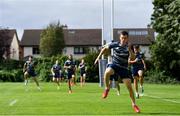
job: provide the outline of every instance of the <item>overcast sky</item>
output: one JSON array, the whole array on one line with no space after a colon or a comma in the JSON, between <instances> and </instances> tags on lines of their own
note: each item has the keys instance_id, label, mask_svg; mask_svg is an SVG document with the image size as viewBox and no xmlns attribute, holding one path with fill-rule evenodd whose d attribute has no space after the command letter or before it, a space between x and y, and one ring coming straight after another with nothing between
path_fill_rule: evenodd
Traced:
<instances>
[{"instance_id":1,"label":"overcast sky","mask_svg":"<svg viewBox=\"0 0 180 116\"><path fill-rule=\"evenodd\" d=\"M0 26L5 27L17 29L20 40L24 29L41 29L46 27L50 23L59 20L63 24L67 24L69 28L102 28L101 24L102 19L101 15L102 11L102 0L0 0ZM150 19L153 9L152 0L114 0L114 28L145 28L150 23ZM106 31L105 37L108 39L110 35L111 4L111 0L104 0L105 2L104 6L105 18L105 33Z\"/></svg>"}]
</instances>

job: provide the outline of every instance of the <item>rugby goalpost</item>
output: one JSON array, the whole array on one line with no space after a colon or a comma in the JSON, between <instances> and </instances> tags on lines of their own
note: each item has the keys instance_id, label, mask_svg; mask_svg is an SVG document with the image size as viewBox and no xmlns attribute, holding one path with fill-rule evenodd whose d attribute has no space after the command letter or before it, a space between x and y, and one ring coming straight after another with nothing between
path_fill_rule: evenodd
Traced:
<instances>
[{"instance_id":1,"label":"rugby goalpost","mask_svg":"<svg viewBox=\"0 0 180 116\"><path fill-rule=\"evenodd\" d=\"M108 56L108 60L103 58L105 57L103 55L102 57L99 61L98 66L99 64L99 86L102 87L104 86L104 74L106 67L107 64L110 60L113 53L112 49L111 52L111 56ZM111 41L113 41L113 36L114 20L114 0L111 0L111 31L110 33L111 37ZM102 11L101 15L102 13L101 18L102 34L101 39L102 47L104 44L104 0L102 0L102 8L100 9L102 9L101 13ZM112 85L113 89L115 87L115 83L113 80Z\"/></svg>"}]
</instances>

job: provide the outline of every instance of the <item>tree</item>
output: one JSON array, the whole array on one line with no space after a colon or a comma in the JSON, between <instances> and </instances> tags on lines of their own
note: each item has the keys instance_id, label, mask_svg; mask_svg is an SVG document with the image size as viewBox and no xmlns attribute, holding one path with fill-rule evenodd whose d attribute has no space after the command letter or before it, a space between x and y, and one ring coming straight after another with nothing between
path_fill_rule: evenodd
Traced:
<instances>
[{"instance_id":1,"label":"tree","mask_svg":"<svg viewBox=\"0 0 180 116\"><path fill-rule=\"evenodd\" d=\"M48 25L46 29L45 28L41 34L40 39L40 53L44 56L49 56L61 54L63 49L65 46L64 38L63 29L63 25L60 25L59 21L58 23L52 23Z\"/></svg>"},{"instance_id":2,"label":"tree","mask_svg":"<svg viewBox=\"0 0 180 116\"><path fill-rule=\"evenodd\" d=\"M156 41L151 47L152 60L153 60L155 67L159 70L167 72L165 73L167 74L174 77L179 80L180 80L180 55L180 0L154 0L153 3L154 7L154 11L152 15L151 22L153 28L158 34L156 40Z\"/></svg>"}]
</instances>

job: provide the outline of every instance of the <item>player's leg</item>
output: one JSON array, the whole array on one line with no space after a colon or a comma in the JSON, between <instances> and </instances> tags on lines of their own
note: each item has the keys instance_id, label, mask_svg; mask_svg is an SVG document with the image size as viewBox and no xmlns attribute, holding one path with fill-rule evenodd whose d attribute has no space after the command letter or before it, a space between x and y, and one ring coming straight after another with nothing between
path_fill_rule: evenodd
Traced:
<instances>
[{"instance_id":1,"label":"player's leg","mask_svg":"<svg viewBox=\"0 0 180 116\"><path fill-rule=\"evenodd\" d=\"M71 83L72 79L72 73L68 72L68 76L67 74L68 78L68 81L69 93L72 93L71 85L72 81Z\"/></svg>"},{"instance_id":2,"label":"player's leg","mask_svg":"<svg viewBox=\"0 0 180 116\"><path fill-rule=\"evenodd\" d=\"M34 76L32 77L37 86L38 90L42 91L41 90L41 89L39 85L39 82L37 81L37 77Z\"/></svg>"},{"instance_id":3,"label":"player's leg","mask_svg":"<svg viewBox=\"0 0 180 116\"><path fill-rule=\"evenodd\" d=\"M139 98L138 87L139 76L138 73L138 68L137 67L133 67L132 70L132 74L134 81L134 86L136 98Z\"/></svg>"},{"instance_id":4,"label":"player's leg","mask_svg":"<svg viewBox=\"0 0 180 116\"><path fill-rule=\"evenodd\" d=\"M106 98L110 89L109 83L110 77L110 76L114 74L114 70L110 67L106 68L104 76L105 89L102 96L104 98Z\"/></svg>"},{"instance_id":5,"label":"player's leg","mask_svg":"<svg viewBox=\"0 0 180 116\"><path fill-rule=\"evenodd\" d=\"M119 82L117 81L115 81L115 83L117 91L117 94L119 97L120 93L120 89Z\"/></svg>"},{"instance_id":6,"label":"player's leg","mask_svg":"<svg viewBox=\"0 0 180 116\"><path fill-rule=\"evenodd\" d=\"M27 70L24 74L24 80L26 86L28 82L28 75L29 77Z\"/></svg>"},{"instance_id":7,"label":"player's leg","mask_svg":"<svg viewBox=\"0 0 180 116\"><path fill-rule=\"evenodd\" d=\"M75 85L75 76L76 75L72 74L71 84L72 86Z\"/></svg>"},{"instance_id":8,"label":"player's leg","mask_svg":"<svg viewBox=\"0 0 180 116\"><path fill-rule=\"evenodd\" d=\"M59 85L60 77L58 77L57 79L56 77L57 87L58 91L60 88L60 83Z\"/></svg>"},{"instance_id":9,"label":"player's leg","mask_svg":"<svg viewBox=\"0 0 180 116\"><path fill-rule=\"evenodd\" d=\"M83 74L84 73L80 72L80 78L81 88L83 85Z\"/></svg>"},{"instance_id":10,"label":"player's leg","mask_svg":"<svg viewBox=\"0 0 180 116\"><path fill-rule=\"evenodd\" d=\"M136 98L139 98L138 87L138 78L140 77L137 76L132 77L134 78L134 85Z\"/></svg>"},{"instance_id":11,"label":"player's leg","mask_svg":"<svg viewBox=\"0 0 180 116\"><path fill-rule=\"evenodd\" d=\"M143 70L139 70L138 72L139 78L140 83L141 93L144 93L143 83L144 83Z\"/></svg>"},{"instance_id":12,"label":"player's leg","mask_svg":"<svg viewBox=\"0 0 180 116\"><path fill-rule=\"evenodd\" d=\"M83 85L85 85L86 74L84 72L83 77Z\"/></svg>"},{"instance_id":13,"label":"player's leg","mask_svg":"<svg viewBox=\"0 0 180 116\"><path fill-rule=\"evenodd\" d=\"M129 92L130 98L132 103L133 109L134 107L135 112L139 113L140 111L140 110L136 104L135 101L134 94L131 83L131 79L126 78L122 80L124 81L123 82L126 86Z\"/></svg>"}]
</instances>

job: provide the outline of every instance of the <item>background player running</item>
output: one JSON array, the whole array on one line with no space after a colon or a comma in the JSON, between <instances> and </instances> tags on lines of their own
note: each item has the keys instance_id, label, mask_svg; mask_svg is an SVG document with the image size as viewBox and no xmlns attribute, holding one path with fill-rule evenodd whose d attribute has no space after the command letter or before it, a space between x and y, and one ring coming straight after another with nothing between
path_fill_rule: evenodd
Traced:
<instances>
[{"instance_id":1,"label":"background player running","mask_svg":"<svg viewBox=\"0 0 180 116\"><path fill-rule=\"evenodd\" d=\"M53 76L53 80L56 84L57 82L57 88L59 91L59 86L60 86L59 82L61 81L61 67L58 63L58 60L56 60L56 61L52 68L51 67L51 71Z\"/></svg>"},{"instance_id":2,"label":"background player running","mask_svg":"<svg viewBox=\"0 0 180 116\"><path fill-rule=\"evenodd\" d=\"M23 69L24 75L25 85L27 85L28 81L28 77L32 77L32 78L35 82L37 86L38 90L42 90L41 89L37 80L35 71L34 67L34 63L32 55L31 57L30 55L28 59L25 63Z\"/></svg>"}]
</instances>

